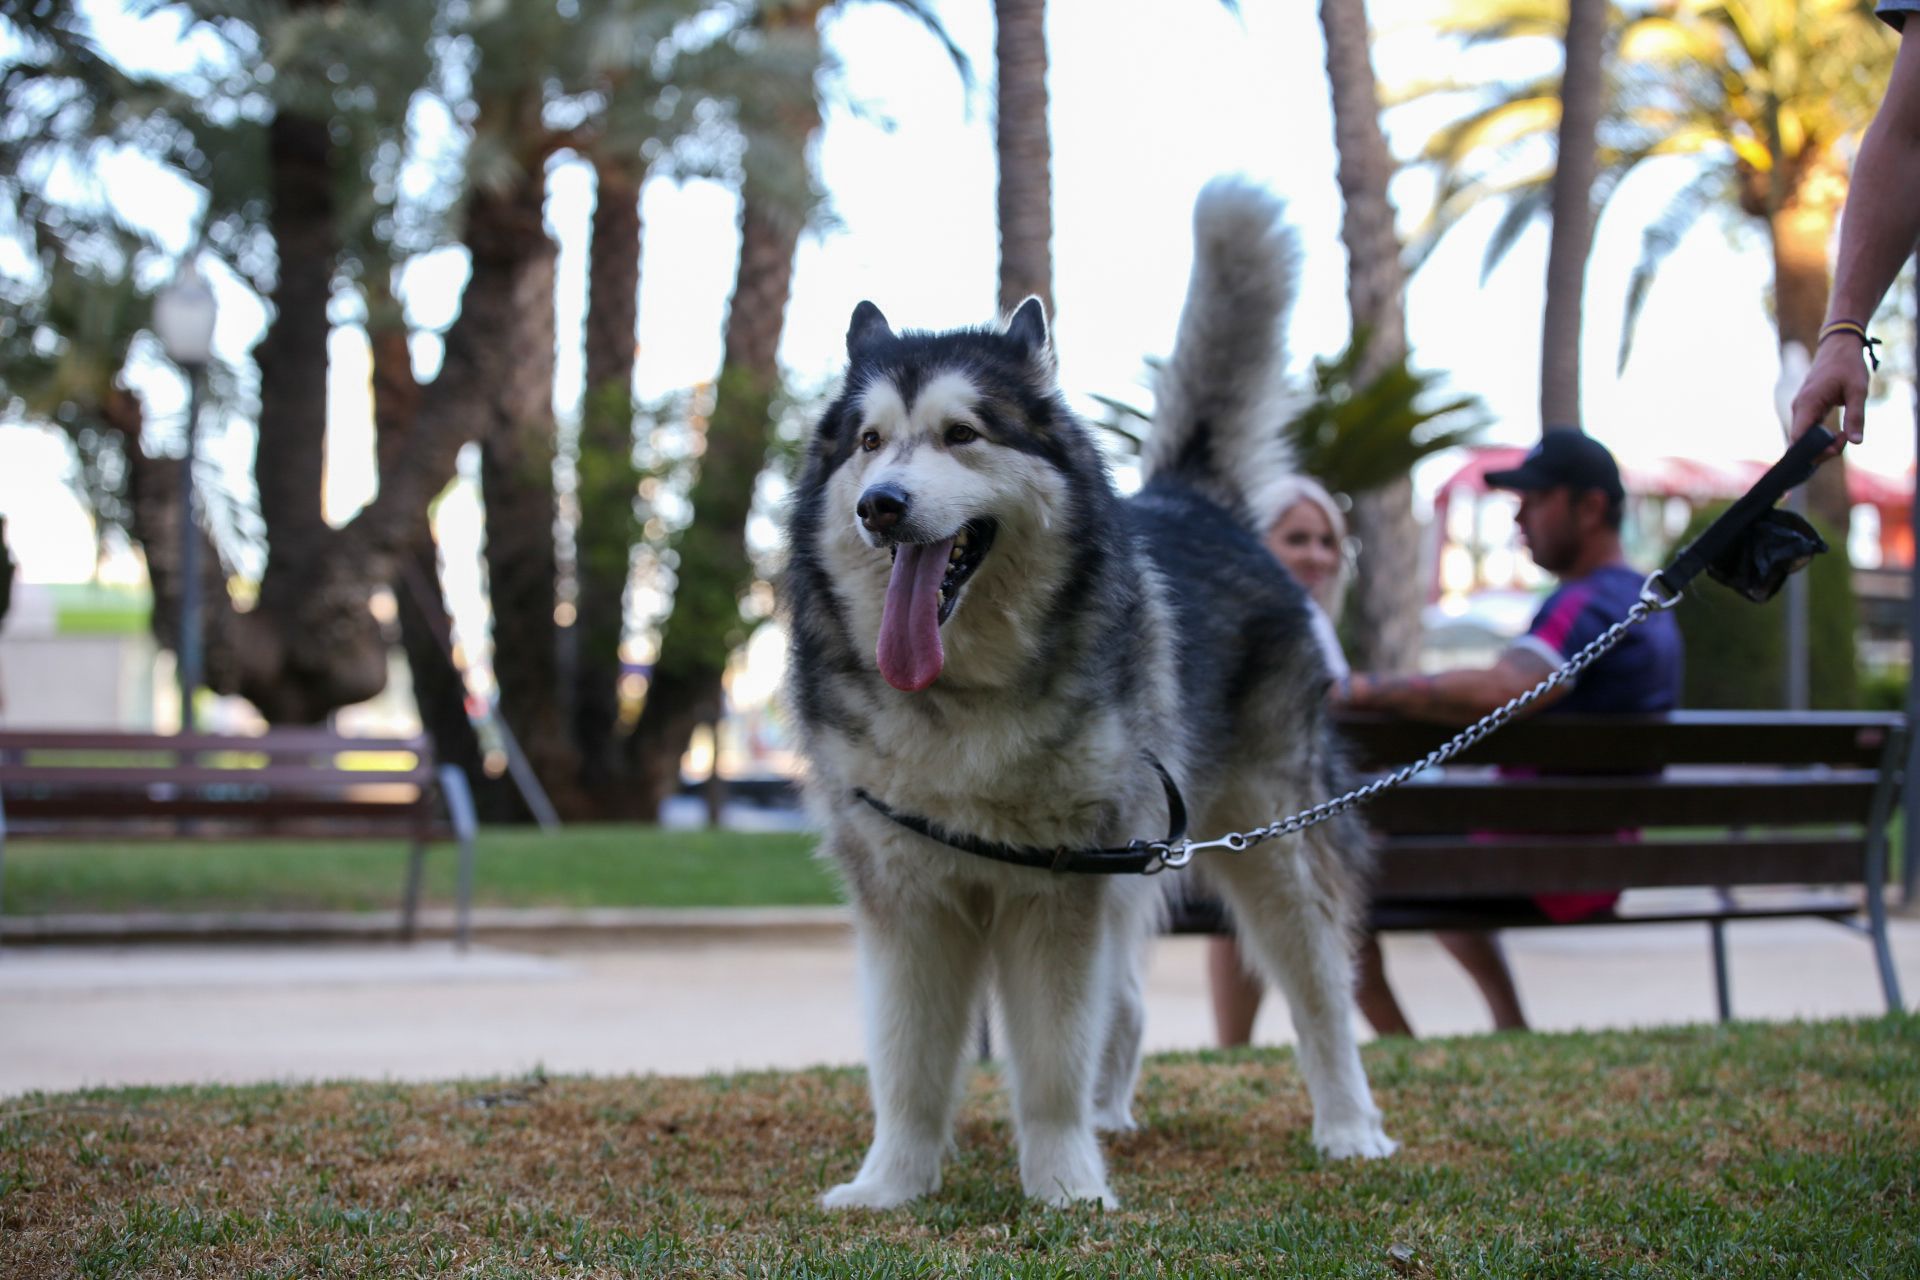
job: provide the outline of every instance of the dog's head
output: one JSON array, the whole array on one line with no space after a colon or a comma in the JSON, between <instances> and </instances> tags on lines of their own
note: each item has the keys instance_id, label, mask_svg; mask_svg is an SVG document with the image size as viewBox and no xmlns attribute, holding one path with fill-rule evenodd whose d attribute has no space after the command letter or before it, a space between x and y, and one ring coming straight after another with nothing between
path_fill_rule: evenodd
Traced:
<instances>
[{"instance_id":1,"label":"dog's head","mask_svg":"<svg viewBox=\"0 0 1920 1280\"><path fill-rule=\"evenodd\" d=\"M1053 353L1043 305L1029 297L1001 329L895 333L872 302L855 308L847 337L849 367L845 385L814 433L802 501L815 506L810 524L863 640L870 631L880 674L895 688L915 692L932 684L948 661L942 634L970 601L1021 575L1038 538L1059 522L1071 488L1066 473L1085 458L1085 436L1058 394Z\"/></svg>"}]
</instances>

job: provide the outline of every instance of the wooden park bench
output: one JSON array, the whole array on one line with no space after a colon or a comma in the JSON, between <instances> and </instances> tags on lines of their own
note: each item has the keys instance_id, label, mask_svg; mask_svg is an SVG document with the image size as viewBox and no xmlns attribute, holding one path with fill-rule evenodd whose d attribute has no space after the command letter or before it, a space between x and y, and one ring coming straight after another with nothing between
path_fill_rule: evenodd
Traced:
<instances>
[{"instance_id":1,"label":"wooden park bench","mask_svg":"<svg viewBox=\"0 0 1920 1280\"><path fill-rule=\"evenodd\" d=\"M465 777L453 766L436 767L429 739L348 738L325 729L274 729L261 736L194 736L52 731L0 731L0 860L10 837L127 841L174 839L198 841L269 838L324 840L405 840L411 848L403 892L399 933L408 940L415 934L424 857L428 844L451 840L459 846L456 938L463 948L469 940L476 821Z\"/></svg>"},{"instance_id":2,"label":"wooden park bench","mask_svg":"<svg viewBox=\"0 0 1920 1280\"><path fill-rule=\"evenodd\" d=\"M1732 1013L1724 931L1733 922L1813 916L1852 925L1870 939L1889 1011L1903 1007L1886 930L1887 827L1897 796L1905 751L1903 719L1894 713L1684 712L1645 716L1551 716L1507 724L1443 768L1381 793L1360 811L1379 841L1372 924L1375 931L1555 927L1497 901L1538 895L1695 887L1707 892L1652 906L1630 899L1571 926L1696 922L1709 926L1720 1018ZM1367 714L1341 720L1361 777L1380 775L1425 756L1455 731ZM1224 922L1177 910L1176 932L1213 932ZM1496 765L1528 773L1496 773Z\"/></svg>"}]
</instances>

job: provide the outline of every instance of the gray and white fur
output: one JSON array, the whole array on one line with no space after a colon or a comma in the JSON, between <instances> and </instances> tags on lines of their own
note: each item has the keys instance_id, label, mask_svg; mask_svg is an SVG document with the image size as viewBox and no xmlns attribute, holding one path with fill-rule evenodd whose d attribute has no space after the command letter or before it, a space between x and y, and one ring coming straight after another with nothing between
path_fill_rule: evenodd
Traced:
<instances>
[{"instance_id":1,"label":"gray and white fur","mask_svg":"<svg viewBox=\"0 0 1920 1280\"><path fill-rule=\"evenodd\" d=\"M856 788L950 831L1040 848L1113 846L1167 832L1166 802L1150 760L1156 757L1182 788L1198 836L1246 829L1331 795L1337 772L1323 709L1327 678L1300 590L1260 544L1263 493L1285 472L1282 328L1294 266L1275 200L1241 184L1214 183L1198 201L1195 277L1164 386L1142 491L1121 499L1089 434L1060 397L1043 309L1029 298L1001 329L895 333L870 302L853 313L846 381L814 432L792 510L782 602L792 641L787 695L809 767L804 791L855 907L876 1134L860 1170L822 1198L827 1207L889 1208L938 1189L972 1027L991 981L1003 1012L1023 1189L1048 1203L1115 1202L1095 1131L1129 1128L1142 1025L1142 966L1167 878L1064 875L992 862L908 832L855 798ZM1355 822L1195 864L1227 900L1249 954L1290 1001L1320 1149L1333 1156L1381 1157L1393 1151L1365 1081L1354 1037L1350 941L1366 838Z\"/></svg>"}]
</instances>

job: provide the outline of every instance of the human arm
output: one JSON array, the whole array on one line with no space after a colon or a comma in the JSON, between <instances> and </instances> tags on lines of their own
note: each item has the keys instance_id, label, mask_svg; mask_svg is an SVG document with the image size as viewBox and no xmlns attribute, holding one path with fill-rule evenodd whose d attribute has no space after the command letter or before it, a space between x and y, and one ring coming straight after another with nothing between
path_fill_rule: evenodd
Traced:
<instances>
[{"instance_id":1,"label":"human arm","mask_svg":"<svg viewBox=\"0 0 1920 1280\"><path fill-rule=\"evenodd\" d=\"M1463 668L1426 675L1391 676L1357 673L1334 688L1334 704L1351 710L1378 711L1434 723L1460 725L1472 723L1534 687L1555 669L1537 648L1517 645L1506 650L1490 668ZM1571 683L1563 683L1536 700L1529 710L1539 710L1560 700L1571 690Z\"/></svg>"},{"instance_id":2,"label":"human arm","mask_svg":"<svg viewBox=\"0 0 1920 1280\"><path fill-rule=\"evenodd\" d=\"M1904 28L1886 94L1862 142L1853 171L1843 214L1834 283L1827 314L1827 327L1840 320L1866 325L1920 237L1920 22ZM1792 405L1790 435L1796 439L1836 408L1843 408L1843 440L1858 443L1863 437L1868 376L1862 338L1843 330L1819 341L1808 372Z\"/></svg>"}]
</instances>

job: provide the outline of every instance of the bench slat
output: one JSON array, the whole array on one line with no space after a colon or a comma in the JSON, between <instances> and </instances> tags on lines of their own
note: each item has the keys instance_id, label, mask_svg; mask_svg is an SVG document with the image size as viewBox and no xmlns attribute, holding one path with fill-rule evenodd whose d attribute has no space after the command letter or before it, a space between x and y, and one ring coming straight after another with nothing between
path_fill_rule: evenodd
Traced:
<instances>
[{"instance_id":1,"label":"bench slat","mask_svg":"<svg viewBox=\"0 0 1920 1280\"><path fill-rule=\"evenodd\" d=\"M350 759L409 757L413 769L429 769L433 760L432 746L426 739L346 739L330 732L299 732L288 737L277 733L264 737L217 736L161 737L151 735L59 733L41 735L18 731L0 735L0 767L11 769L42 767L123 768L141 770L188 768L234 769L260 765L331 769Z\"/></svg>"},{"instance_id":2,"label":"bench slat","mask_svg":"<svg viewBox=\"0 0 1920 1280\"><path fill-rule=\"evenodd\" d=\"M1455 759L1462 764L1523 764L1549 769L1611 769L1647 771L1676 764L1736 764L1755 761L1776 765L1803 764L1874 767L1890 735L1901 731L1901 718L1893 713L1824 712L1681 712L1666 716L1593 716L1553 715L1508 724ZM1389 717L1345 714L1337 722L1361 769L1378 772L1420 758L1453 736L1458 729L1418 724Z\"/></svg>"},{"instance_id":3,"label":"bench slat","mask_svg":"<svg viewBox=\"0 0 1920 1280\"><path fill-rule=\"evenodd\" d=\"M1365 808L1365 819L1376 831L1390 835L1496 830L1539 833L1588 832L1655 826L1804 825L1866 822L1878 776L1862 769L1819 773L1719 773L1679 777L1509 778L1450 774L1435 783L1406 785L1382 793Z\"/></svg>"},{"instance_id":4,"label":"bench slat","mask_svg":"<svg viewBox=\"0 0 1920 1280\"><path fill-rule=\"evenodd\" d=\"M345 736L325 728L276 728L263 735L211 734L178 735L70 730L0 730L0 752L49 750L72 751L113 751L306 753L330 750L430 750L430 740L420 735L404 738L368 738Z\"/></svg>"},{"instance_id":5,"label":"bench slat","mask_svg":"<svg viewBox=\"0 0 1920 1280\"><path fill-rule=\"evenodd\" d=\"M393 799L366 798L350 799L296 795L270 799L224 799L192 794L174 797L155 797L120 794L72 794L53 796L9 796L5 804L9 825L60 819L100 823L132 819L226 818L264 824L280 819L392 820L397 823L418 823L432 812L426 793Z\"/></svg>"},{"instance_id":6,"label":"bench slat","mask_svg":"<svg viewBox=\"0 0 1920 1280\"><path fill-rule=\"evenodd\" d=\"M1582 927L1595 926L1694 923L1808 918L1853 919L1862 913L1861 903L1850 897L1835 895L1810 896L1789 904L1750 907L1737 905L1693 910L1608 912L1572 923ZM1369 927L1378 931L1489 930L1551 926L1542 921L1499 912L1465 910L1451 911L1414 904L1387 903L1375 905Z\"/></svg>"},{"instance_id":7,"label":"bench slat","mask_svg":"<svg viewBox=\"0 0 1920 1280\"><path fill-rule=\"evenodd\" d=\"M30 793L36 790L123 789L163 786L239 786L271 790L275 792L332 790L365 785L429 785L433 780L432 770L422 767L405 770L348 770L299 765L271 765L260 767L142 766L34 765L0 764L0 785L9 795Z\"/></svg>"},{"instance_id":8,"label":"bench slat","mask_svg":"<svg viewBox=\"0 0 1920 1280\"><path fill-rule=\"evenodd\" d=\"M1865 872L1865 840L1834 837L1751 837L1720 841L1708 840L1617 842L1606 837L1488 842L1443 839L1397 841L1382 850L1374 883L1376 895L1396 898L1528 895L1543 892L1605 892L1640 887L1722 886L1792 883L1857 883Z\"/></svg>"}]
</instances>

